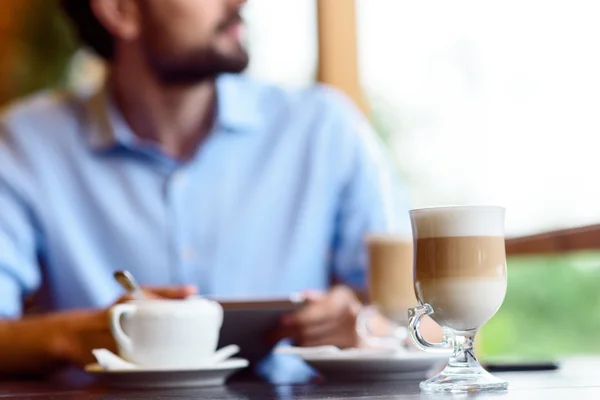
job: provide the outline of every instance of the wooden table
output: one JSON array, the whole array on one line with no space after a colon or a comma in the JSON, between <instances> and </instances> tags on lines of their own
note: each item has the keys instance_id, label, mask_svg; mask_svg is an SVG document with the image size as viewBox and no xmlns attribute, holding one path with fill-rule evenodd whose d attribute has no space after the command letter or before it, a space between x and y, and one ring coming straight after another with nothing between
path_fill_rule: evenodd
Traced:
<instances>
[{"instance_id":1,"label":"wooden table","mask_svg":"<svg viewBox=\"0 0 600 400\"><path fill-rule=\"evenodd\" d=\"M486 394L440 395L428 395L420 393L417 381L378 382L364 383L327 383L319 385L293 386L273 386L257 382L235 382L225 387L198 389L139 391L115 391L104 388L88 376L80 374L59 377L49 381L24 381L0 382L0 400L11 398L18 399L73 399L82 400L101 399L106 400L129 399L167 400L176 399L275 399L289 400L296 399L445 399L454 398L552 400L557 399L600 399L600 358L596 357L565 360L558 371L509 373L497 374L510 382L509 391Z\"/></svg>"}]
</instances>

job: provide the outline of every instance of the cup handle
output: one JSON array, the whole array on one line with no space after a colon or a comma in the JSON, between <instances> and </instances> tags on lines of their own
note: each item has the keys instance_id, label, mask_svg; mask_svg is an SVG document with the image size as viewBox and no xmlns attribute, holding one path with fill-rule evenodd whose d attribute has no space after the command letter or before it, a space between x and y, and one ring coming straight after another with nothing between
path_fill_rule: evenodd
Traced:
<instances>
[{"instance_id":1,"label":"cup handle","mask_svg":"<svg viewBox=\"0 0 600 400\"><path fill-rule=\"evenodd\" d=\"M419 326L421 317L425 315L430 315L434 313L432 307L428 304L423 304L423 305L408 309L409 322L408 327L409 334L413 342L419 349L430 352L441 353L451 353L453 350L453 338L445 334L442 343L430 343L420 334Z\"/></svg>"},{"instance_id":2,"label":"cup handle","mask_svg":"<svg viewBox=\"0 0 600 400\"><path fill-rule=\"evenodd\" d=\"M124 315L132 314L136 311L137 307L132 304L117 304L109 309L109 316L110 328L113 336L119 347L127 353L131 352L133 347L131 338L125 334L122 328L121 323L121 316Z\"/></svg>"},{"instance_id":3,"label":"cup handle","mask_svg":"<svg viewBox=\"0 0 600 400\"><path fill-rule=\"evenodd\" d=\"M356 321L356 332L361 340L370 347L381 348L393 348L406 347L403 343L404 340L408 335L405 328L390 322L392 327L392 331L389 336L376 336L369 328L369 321L376 316L380 315L376 307L370 306L366 306L361 309Z\"/></svg>"}]
</instances>

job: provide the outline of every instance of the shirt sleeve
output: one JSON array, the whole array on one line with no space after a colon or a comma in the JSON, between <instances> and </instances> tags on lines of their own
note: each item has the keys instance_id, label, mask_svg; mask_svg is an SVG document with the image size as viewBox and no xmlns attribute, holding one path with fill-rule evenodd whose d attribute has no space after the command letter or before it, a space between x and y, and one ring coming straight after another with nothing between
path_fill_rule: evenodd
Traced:
<instances>
[{"instance_id":1,"label":"shirt sleeve","mask_svg":"<svg viewBox=\"0 0 600 400\"><path fill-rule=\"evenodd\" d=\"M369 234L392 233L410 238L411 232L409 216L409 197L405 186L401 183L382 142L361 112L342 96L337 93L335 103L340 144L340 172L341 180L333 244L332 265L333 278L361 290L366 287L367 255L365 240Z\"/></svg>"},{"instance_id":2,"label":"shirt sleeve","mask_svg":"<svg viewBox=\"0 0 600 400\"><path fill-rule=\"evenodd\" d=\"M0 318L16 318L21 315L23 297L37 288L42 280L37 260L37 254L39 231L33 222L32 211L29 207L23 193L18 190L19 182L23 183L25 176L22 168L18 167L16 150L12 146L7 134L0 124Z\"/></svg>"}]
</instances>

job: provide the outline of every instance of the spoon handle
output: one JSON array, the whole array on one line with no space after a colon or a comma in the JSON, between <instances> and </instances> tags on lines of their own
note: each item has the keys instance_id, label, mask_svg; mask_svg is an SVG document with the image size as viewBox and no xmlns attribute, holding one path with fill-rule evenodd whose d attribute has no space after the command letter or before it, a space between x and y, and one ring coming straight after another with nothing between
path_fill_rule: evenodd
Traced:
<instances>
[{"instance_id":1,"label":"spoon handle","mask_svg":"<svg viewBox=\"0 0 600 400\"><path fill-rule=\"evenodd\" d=\"M115 271L114 276L115 280L125 289L127 293L131 295L135 299L144 299L145 295L133 276L129 271L125 270Z\"/></svg>"}]
</instances>

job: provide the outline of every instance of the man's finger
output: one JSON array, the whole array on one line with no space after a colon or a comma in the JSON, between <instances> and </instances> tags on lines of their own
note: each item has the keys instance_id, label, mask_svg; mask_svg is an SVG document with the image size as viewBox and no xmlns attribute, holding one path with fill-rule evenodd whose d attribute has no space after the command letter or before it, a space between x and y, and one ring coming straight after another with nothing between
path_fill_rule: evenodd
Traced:
<instances>
[{"instance_id":1,"label":"man's finger","mask_svg":"<svg viewBox=\"0 0 600 400\"><path fill-rule=\"evenodd\" d=\"M199 292L196 287L192 285L186 285L184 286L164 286L160 287L146 286L142 287L142 289L147 296L151 298L183 299L195 295Z\"/></svg>"},{"instance_id":2,"label":"man's finger","mask_svg":"<svg viewBox=\"0 0 600 400\"><path fill-rule=\"evenodd\" d=\"M310 303L316 302L319 301L324 301L326 298L328 293L323 291L317 290L307 290L301 293L304 300Z\"/></svg>"},{"instance_id":3,"label":"man's finger","mask_svg":"<svg viewBox=\"0 0 600 400\"><path fill-rule=\"evenodd\" d=\"M279 325L269 334L267 339L269 344L275 344L280 340L286 338L292 339L295 343L301 341L304 336L317 334L324 330L329 330L330 321L321 324L317 323L300 323L295 314L289 314L283 317ZM325 329L323 329L323 325L327 325Z\"/></svg>"},{"instance_id":4,"label":"man's finger","mask_svg":"<svg viewBox=\"0 0 600 400\"><path fill-rule=\"evenodd\" d=\"M313 324L301 326L297 327L293 335L296 340L302 342L316 340L323 337L327 337L333 335L339 329L340 323L339 319L331 318L325 322L318 324Z\"/></svg>"},{"instance_id":5,"label":"man's finger","mask_svg":"<svg viewBox=\"0 0 600 400\"><path fill-rule=\"evenodd\" d=\"M267 342L271 345L275 344L282 339L287 338L297 345L302 346L303 342L315 340L335 334L338 325L329 321L323 324L315 324L304 326L295 325L287 327L283 326L279 327L268 335Z\"/></svg>"},{"instance_id":6,"label":"man's finger","mask_svg":"<svg viewBox=\"0 0 600 400\"><path fill-rule=\"evenodd\" d=\"M294 313L285 315L282 320L283 327L301 326L325 323L331 318L332 312L331 307L328 301L318 301L313 303L310 303Z\"/></svg>"}]
</instances>

